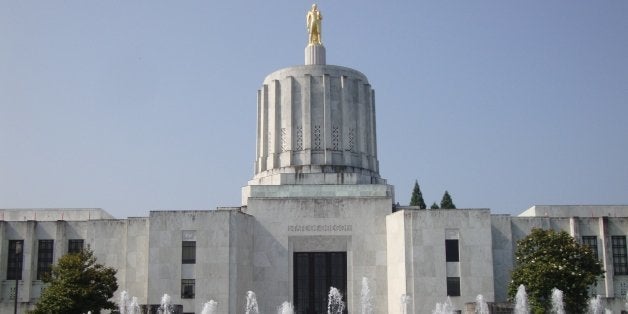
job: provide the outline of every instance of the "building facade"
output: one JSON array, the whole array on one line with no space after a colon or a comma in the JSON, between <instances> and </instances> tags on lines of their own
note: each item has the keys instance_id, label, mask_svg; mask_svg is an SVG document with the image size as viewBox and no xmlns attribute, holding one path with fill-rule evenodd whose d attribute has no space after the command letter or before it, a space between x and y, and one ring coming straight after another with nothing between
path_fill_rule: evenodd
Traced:
<instances>
[{"instance_id":1,"label":"building facade","mask_svg":"<svg viewBox=\"0 0 628 314\"><path fill-rule=\"evenodd\" d=\"M116 299L123 290L145 305L159 304L163 294L169 294L185 313L201 313L204 301L217 300L219 313L244 313L247 291L255 291L261 313L272 313L285 301L293 302L298 313L326 313L328 289L333 285L342 292L349 313L358 313L363 280L368 280L376 313L431 313L436 303L445 301L448 296L457 310L461 311L481 293L488 302L506 302L516 242L537 228L567 231L579 241L593 247L607 272L594 291L605 298L607 308L618 314L623 310L628 286L628 265L626 239L628 232L628 206L535 206L517 216L491 214L490 209L422 210L414 207L394 205L394 189L380 176L377 156L375 94L365 75L353 69L326 64L325 47L319 43L312 43L305 48L305 65L281 69L267 76L258 92L257 145L253 179L242 190L242 207L194 211L151 211L148 217L115 218L99 209L0 209L0 313L13 311L17 283L19 313L32 308L44 288L41 278L62 255L89 247L101 263L116 268L119 288ZM405 294L410 301L403 305L400 299Z\"/></svg>"},{"instance_id":2,"label":"building facade","mask_svg":"<svg viewBox=\"0 0 628 314\"><path fill-rule=\"evenodd\" d=\"M461 311L481 293L489 302L505 302L516 242L537 228L567 231L579 241L590 246L603 264L606 273L593 290L604 299L606 308L618 313L624 310L628 285L626 238L628 231L627 206L535 206L518 216L491 214L488 209L424 210L403 206L392 212L390 196L314 196L303 193L299 196L251 197L249 206L201 211L152 211L148 217L115 219L98 209L1 210L4 219L0 224L0 269L3 273L0 295L0 313L10 313L14 308L16 274L18 278L18 306L21 314L34 305L44 287L40 277L62 255L87 247L91 248L100 262L117 269L118 289L137 297L140 304L157 305L165 292L172 297L173 303L182 305L184 313L200 313L204 302L211 299L218 302L220 314L244 312L247 291L256 291L261 313L271 313L285 300L303 306L326 305L324 297L306 295L317 289L313 274L317 265L323 268L322 282L342 287L349 313L359 311L363 277L368 278L377 313L401 313L401 295L411 296L406 313L430 313L437 302L444 302L448 295L457 310ZM17 264L15 257L15 242L24 245ZM324 275L333 268L343 268L336 276Z\"/></svg>"}]
</instances>

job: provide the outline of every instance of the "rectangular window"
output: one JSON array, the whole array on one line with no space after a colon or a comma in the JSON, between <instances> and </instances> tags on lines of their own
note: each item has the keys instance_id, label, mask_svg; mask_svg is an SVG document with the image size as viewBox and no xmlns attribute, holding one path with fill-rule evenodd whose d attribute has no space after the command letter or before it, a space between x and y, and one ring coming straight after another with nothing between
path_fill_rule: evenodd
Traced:
<instances>
[{"instance_id":1,"label":"rectangular window","mask_svg":"<svg viewBox=\"0 0 628 314\"><path fill-rule=\"evenodd\" d=\"M7 280L22 280L22 272L23 252L24 240L9 240L9 244L7 260Z\"/></svg>"},{"instance_id":2,"label":"rectangular window","mask_svg":"<svg viewBox=\"0 0 628 314\"><path fill-rule=\"evenodd\" d=\"M613 265L615 275L628 275L628 258L626 244L626 236L611 236L612 243Z\"/></svg>"},{"instance_id":3,"label":"rectangular window","mask_svg":"<svg viewBox=\"0 0 628 314\"><path fill-rule=\"evenodd\" d=\"M182 244L182 263L185 264L195 264L196 260L196 241L183 241Z\"/></svg>"},{"instance_id":4,"label":"rectangular window","mask_svg":"<svg viewBox=\"0 0 628 314\"><path fill-rule=\"evenodd\" d=\"M596 258L598 257L597 238L596 236L583 236L582 239L582 244L589 247L593 254Z\"/></svg>"},{"instance_id":5,"label":"rectangular window","mask_svg":"<svg viewBox=\"0 0 628 314\"><path fill-rule=\"evenodd\" d=\"M70 239L68 243L68 253L71 254L78 253L83 250L84 244L84 240L82 239Z\"/></svg>"},{"instance_id":6,"label":"rectangular window","mask_svg":"<svg viewBox=\"0 0 628 314\"><path fill-rule=\"evenodd\" d=\"M458 244L459 240L455 239L447 239L446 241L445 239L446 251L446 262L459 262L459 249Z\"/></svg>"},{"instance_id":7,"label":"rectangular window","mask_svg":"<svg viewBox=\"0 0 628 314\"><path fill-rule=\"evenodd\" d=\"M53 252L54 240L39 240L38 251L37 277L37 280L42 280L44 276L50 272L53 261Z\"/></svg>"},{"instance_id":8,"label":"rectangular window","mask_svg":"<svg viewBox=\"0 0 628 314\"><path fill-rule=\"evenodd\" d=\"M447 295L450 296L460 296L460 277L447 277Z\"/></svg>"},{"instance_id":9,"label":"rectangular window","mask_svg":"<svg viewBox=\"0 0 628 314\"><path fill-rule=\"evenodd\" d=\"M184 299L191 299L195 298L195 279L182 279L181 282L181 298Z\"/></svg>"}]
</instances>

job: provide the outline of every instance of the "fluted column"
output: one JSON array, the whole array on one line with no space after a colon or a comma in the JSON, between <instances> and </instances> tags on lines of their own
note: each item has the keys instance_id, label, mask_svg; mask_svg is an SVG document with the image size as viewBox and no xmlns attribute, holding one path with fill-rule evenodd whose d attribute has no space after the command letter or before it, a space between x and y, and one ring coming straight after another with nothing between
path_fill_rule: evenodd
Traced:
<instances>
[{"instance_id":1,"label":"fluted column","mask_svg":"<svg viewBox=\"0 0 628 314\"><path fill-rule=\"evenodd\" d=\"M305 49L305 65L326 65L326 51L324 46L320 44L309 44Z\"/></svg>"}]
</instances>

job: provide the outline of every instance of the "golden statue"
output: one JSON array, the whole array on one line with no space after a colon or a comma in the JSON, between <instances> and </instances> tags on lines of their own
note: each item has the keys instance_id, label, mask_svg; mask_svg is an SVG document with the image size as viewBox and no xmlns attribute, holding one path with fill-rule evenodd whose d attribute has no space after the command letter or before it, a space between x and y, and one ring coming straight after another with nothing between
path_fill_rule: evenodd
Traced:
<instances>
[{"instance_id":1,"label":"golden statue","mask_svg":"<svg viewBox=\"0 0 628 314\"><path fill-rule=\"evenodd\" d=\"M313 4L311 10L307 12L306 21L306 25L309 35L309 45L322 45L321 37L321 33L322 15L318 9L316 4Z\"/></svg>"}]
</instances>

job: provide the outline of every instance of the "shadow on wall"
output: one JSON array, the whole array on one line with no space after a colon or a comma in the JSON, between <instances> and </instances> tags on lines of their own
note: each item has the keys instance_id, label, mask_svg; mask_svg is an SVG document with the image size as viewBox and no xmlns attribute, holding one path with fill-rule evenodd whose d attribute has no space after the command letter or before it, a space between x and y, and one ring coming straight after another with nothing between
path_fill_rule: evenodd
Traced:
<instances>
[{"instance_id":1,"label":"shadow on wall","mask_svg":"<svg viewBox=\"0 0 628 314\"><path fill-rule=\"evenodd\" d=\"M141 312L141 314L161 314L164 312L160 310L161 305L159 304L152 304L148 305L142 305L140 306ZM182 314L183 312L183 305L173 305L175 304L171 305L171 310L172 308L171 314Z\"/></svg>"},{"instance_id":2,"label":"shadow on wall","mask_svg":"<svg viewBox=\"0 0 628 314\"><path fill-rule=\"evenodd\" d=\"M514 313L515 305L511 303L505 302L500 303L488 302L487 304L488 306L489 314L510 314ZM465 307L464 314L476 314L476 302L471 302L469 303L465 303Z\"/></svg>"}]
</instances>

